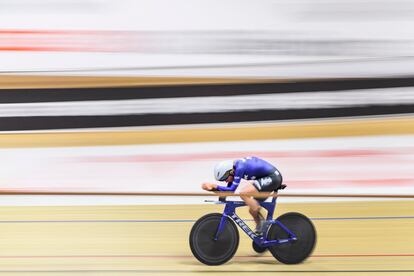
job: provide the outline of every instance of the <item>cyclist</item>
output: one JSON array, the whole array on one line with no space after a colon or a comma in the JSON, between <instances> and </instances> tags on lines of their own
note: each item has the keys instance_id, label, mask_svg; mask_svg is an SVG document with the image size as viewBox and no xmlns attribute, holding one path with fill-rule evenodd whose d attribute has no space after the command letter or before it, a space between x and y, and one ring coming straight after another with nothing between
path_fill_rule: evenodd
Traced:
<instances>
[{"instance_id":1,"label":"cyclist","mask_svg":"<svg viewBox=\"0 0 414 276\"><path fill-rule=\"evenodd\" d=\"M223 181L227 182L227 186L221 186L214 183L202 183L202 189L209 191L235 191L240 183L242 178L248 180L246 185L240 189L240 193L249 193L262 192L270 194L271 192L276 191L282 186L282 175L273 165L262 159L255 157L248 157L240 159L222 161L215 165L214 171L215 179L218 181ZM260 213L261 208L257 200L253 197L241 195L242 200L244 201L249 208L249 212L252 216L256 224L256 233L261 235L265 227L265 221L263 217Z\"/></svg>"}]
</instances>

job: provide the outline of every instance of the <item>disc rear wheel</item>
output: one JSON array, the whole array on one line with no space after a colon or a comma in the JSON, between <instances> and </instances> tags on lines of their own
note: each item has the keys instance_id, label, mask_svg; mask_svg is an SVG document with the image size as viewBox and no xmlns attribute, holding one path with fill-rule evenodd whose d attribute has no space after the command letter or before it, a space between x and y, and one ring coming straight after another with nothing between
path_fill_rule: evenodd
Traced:
<instances>
[{"instance_id":1,"label":"disc rear wheel","mask_svg":"<svg viewBox=\"0 0 414 276\"><path fill-rule=\"evenodd\" d=\"M292 212L281 215L277 220L283 224L291 232L297 236L297 240L269 247L271 254L279 261L286 264L296 264L305 260L312 252L316 243L316 231L311 221L305 216L299 213ZM277 224L272 224L267 234L267 240L285 239L289 238L289 234Z\"/></svg>"}]
</instances>

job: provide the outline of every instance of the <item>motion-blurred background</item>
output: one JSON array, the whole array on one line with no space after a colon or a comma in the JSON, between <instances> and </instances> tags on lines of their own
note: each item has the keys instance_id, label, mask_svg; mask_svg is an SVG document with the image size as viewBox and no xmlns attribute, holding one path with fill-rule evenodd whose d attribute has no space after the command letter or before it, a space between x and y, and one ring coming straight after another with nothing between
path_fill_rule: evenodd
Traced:
<instances>
[{"instance_id":1,"label":"motion-blurred background","mask_svg":"<svg viewBox=\"0 0 414 276\"><path fill-rule=\"evenodd\" d=\"M156 0L66 0L52 1L14 0L0 2L0 190L26 192L200 192L200 182L213 181L212 168L219 160L256 155L273 163L281 170L290 193L413 194L414 188L414 2L407 0L388 1L384 0L266 0L256 1L176 0L172 1ZM33 222L57 220L66 214L76 221L80 206L92 205L99 209L85 209L89 219L105 219L105 210L134 214L118 206L142 205L140 213L159 204L176 204L178 218L188 218L184 204L202 203L205 198L177 197L6 196L0 194L0 204L4 210L4 222ZM35 239L48 243L47 237L57 237L55 243L67 239L40 227L28 234L20 228L4 230L3 237L9 237L3 256L23 256L36 251L36 242L26 247L16 245L16 240ZM376 217L386 214L396 220L406 217L402 225L388 224L394 230L410 233L413 208L411 201L398 202L405 213L393 212L391 205L363 205L353 213ZM127 255L136 247L117 247L117 240L101 251L102 241L61 251L51 244L43 255L81 254L85 252ZM386 245L367 255L414 254L413 243L403 239L389 253ZM349 217L343 203L331 203L310 214L320 216L319 210L343 210L325 215ZM338 237L326 231L333 241L321 241L317 252L329 252ZM365 250L370 244L359 247L360 241L344 251L355 255ZM282 199L282 203L301 202L305 199ZM74 206L61 213L56 206ZM298 204L294 209L313 210ZM357 225L351 225L351 231L360 231ZM161 248L155 255L166 255ZM125 235L133 231L124 226ZM160 214L154 211L152 218L156 219ZM172 252L181 256L190 253ZM40 205L47 209L32 209Z\"/></svg>"}]
</instances>

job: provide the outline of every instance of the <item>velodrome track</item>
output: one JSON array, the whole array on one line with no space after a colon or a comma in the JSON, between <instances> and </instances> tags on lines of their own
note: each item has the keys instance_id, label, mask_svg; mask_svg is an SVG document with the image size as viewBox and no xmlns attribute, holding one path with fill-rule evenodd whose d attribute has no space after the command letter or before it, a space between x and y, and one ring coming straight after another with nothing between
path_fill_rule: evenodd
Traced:
<instances>
[{"instance_id":1,"label":"velodrome track","mask_svg":"<svg viewBox=\"0 0 414 276\"><path fill-rule=\"evenodd\" d=\"M413 200L354 201L290 203L281 201L275 214L281 214L288 211L299 211L312 218L318 232L318 244L313 254L304 264L289 266L278 263L268 253L258 257L251 248L251 242L240 232L241 243L234 259L227 264L217 267L210 267L200 264L191 254L188 244L188 235L194 221L206 213L222 211L222 206L207 204L198 205L180 204L180 198L175 198L175 205L156 205L156 200L148 205L133 205L99 204L97 199L87 206L66 204L67 200L56 197L53 206L45 202L40 206L16 206L17 204L0 204L0 273L7 275L195 275L205 274L214 275L258 274L263 275L287 274L292 275L369 275L377 273L383 275L414 275L414 204ZM252 141L327 137L393 135L404 137L405 144L396 154L392 152L372 153L372 158L384 163L390 155L391 162L400 161L393 172L404 172L410 177L411 148L408 142L414 131L414 119L409 115L403 117L367 118L356 120L318 121L259 124L240 126L178 128L174 127L136 129L28 132L10 132L0 135L0 146L5 154L35 148L39 154L45 148L63 148L76 150L83 147L90 147L123 146L168 144L205 143L213 141ZM34 77L28 80L27 86L21 87L22 79L18 78L2 78L4 88L47 87L48 82L54 87L78 87L76 78L56 81ZM96 86L102 79L83 79L82 86ZM131 85L131 80L118 79L118 86ZM147 79L147 85L159 83L158 79ZM382 189L393 193L393 188L382 185ZM167 80L165 85L169 85L177 80ZM208 80L214 83L222 83L223 80ZM189 80L180 80L180 84L187 84ZM248 218L246 210L240 216ZM18 201L25 201L23 195ZM2 200L7 196L0 196Z\"/></svg>"},{"instance_id":2,"label":"velodrome track","mask_svg":"<svg viewBox=\"0 0 414 276\"><path fill-rule=\"evenodd\" d=\"M281 203L275 213L280 214L289 211L299 211L312 218L318 233L317 246L311 257L300 265L286 265L278 263L269 253L259 256L251 249L251 241L242 232L240 245L235 257L229 263L216 267L209 267L198 262L191 254L188 243L189 232L195 220L205 214L222 210L222 205L188 205L104 206L1 207L0 218L0 273L7 275L182 275L237 275L241 274L282 275L414 275L414 270L414 201L357 201L322 203ZM245 218L249 218L245 209L238 213Z\"/></svg>"}]
</instances>

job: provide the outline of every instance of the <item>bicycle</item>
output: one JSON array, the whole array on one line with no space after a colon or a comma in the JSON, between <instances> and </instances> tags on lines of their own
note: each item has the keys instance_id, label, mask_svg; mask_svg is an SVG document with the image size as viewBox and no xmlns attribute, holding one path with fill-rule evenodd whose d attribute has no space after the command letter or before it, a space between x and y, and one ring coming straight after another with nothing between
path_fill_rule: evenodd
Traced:
<instances>
[{"instance_id":1,"label":"bicycle","mask_svg":"<svg viewBox=\"0 0 414 276\"><path fill-rule=\"evenodd\" d=\"M218 204L226 204L223 213L213 213L205 215L196 221L191 230L189 240L191 250L196 259L207 265L220 265L225 263L233 257L237 250L239 242L239 234L236 225L238 225L252 240L253 249L258 253L263 253L268 249L274 257L280 262L286 264L295 264L303 262L312 252L316 243L316 230L310 219L304 215L296 212L291 212L283 214L276 219L272 219L276 206L276 197L272 198L271 202L265 201L259 201L260 205L267 210L267 228L263 235L258 235L252 230L248 226L235 212L235 209L246 205L243 201L227 201L224 196L217 201L213 201ZM286 187L284 184L280 189Z\"/></svg>"}]
</instances>

